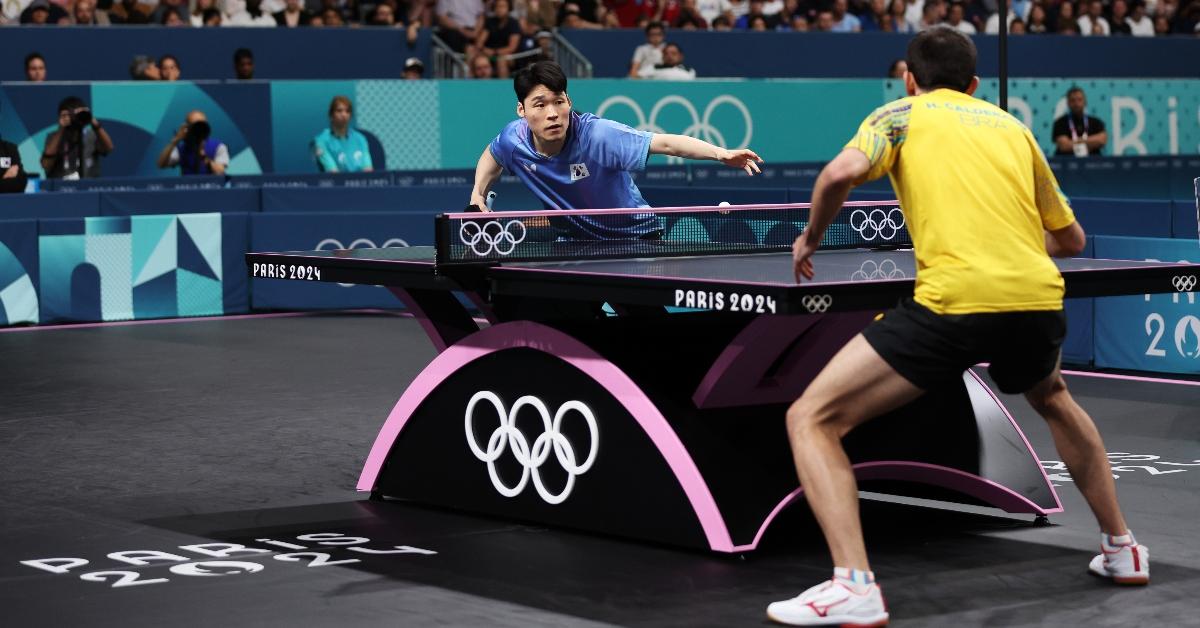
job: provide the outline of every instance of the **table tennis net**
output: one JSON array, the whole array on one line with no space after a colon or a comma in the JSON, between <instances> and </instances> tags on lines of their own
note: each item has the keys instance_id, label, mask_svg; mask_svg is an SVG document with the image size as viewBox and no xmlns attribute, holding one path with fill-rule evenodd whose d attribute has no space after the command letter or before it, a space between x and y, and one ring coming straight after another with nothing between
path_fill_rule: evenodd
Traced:
<instances>
[{"instance_id":1,"label":"table tennis net","mask_svg":"<svg viewBox=\"0 0 1200 628\"><path fill-rule=\"evenodd\" d=\"M682 256L747 254L788 250L809 221L810 204L750 205L719 207L653 208L629 210L588 210L444 214L437 219L436 243L438 263L518 262ZM897 201L847 202L825 234L821 249L910 247L912 243Z\"/></svg>"}]
</instances>

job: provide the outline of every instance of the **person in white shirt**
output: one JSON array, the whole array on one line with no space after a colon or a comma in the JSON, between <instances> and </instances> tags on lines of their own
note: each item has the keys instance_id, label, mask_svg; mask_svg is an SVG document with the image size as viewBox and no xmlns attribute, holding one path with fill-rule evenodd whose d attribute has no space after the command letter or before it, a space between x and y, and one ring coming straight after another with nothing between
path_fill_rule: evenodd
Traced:
<instances>
[{"instance_id":1,"label":"person in white shirt","mask_svg":"<svg viewBox=\"0 0 1200 628\"><path fill-rule=\"evenodd\" d=\"M1104 7L1101 0L1092 0L1089 5L1088 13L1078 18L1077 23L1081 36L1108 36L1111 34L1110 25L1103 16Z\"/></svg>"},{"instance_id":2,"label":"person in white shirt","mask_svg":"<svg viewBox=\"0 0 1200 628\"><path fill-rule=\"evenodd\" d=\"M665 29L661 22L649 22L645 28L646 43L640 45L635 49L628 75L630 77L638 77L643 70L655 68L654 66L663 62L663 57L662 53L664 46Z\"/></svg>"},{"instance_id":3,"label":"person in white shirt","mask_svg":"<svg viewBox=\"0 0 1200 628\"><path fill-rule=\"evenodd\" d=\"M1146 14L1146 8L1144 3L1137 2L1133 6L1132 13L1126 20L1130 27L1132 36L1149 37L1154 37L1154 28L1153 21Z\"/></svg>"},{"instance_id":4,"label":"person in white shirt","mask_svg":"<svg viewBox=\"0 0 1200 628\"><path fill-rule=\"evenodd\" d=\"M694 80L696 76L695 70L687 67L683 64L684 56L680 47L673 43L665 43L662 52L662 63L640 71L637 77L645 79L668 80Z\"/></svg>"},{"instance_id":5,"label":"person in white shirt","mask_svg":"<svg viewBox=\"0 0 1200 628\"><path fill-rule=\"evenodd\" d=\"M977 31L974 25L964 19L965 13L964 5L960 2L955 2L950 5L946 24L951 27L965 34L970 35L976 34Z\"/></svg>"},{"instance_id":6,"label":"person in white shirt","mask_svg":"<svg viewBox=\"0 0 1200 628\"><path fill-rule=\"evenodd\" d=\"M985 34L997 34L999 31L999 13L997 12L990 15L985 25ZM1012 0L1007 0L1007 5L1008 9L1007 14L1006 26L1011 26L1012 21L1017 17L1015 13L1012 9Z\"/></svg>"},{"instance_id":7,"label":"person in white shirt","mask_svg":"<svg viewBox=\"0 0 1200 628\"><path fill-rule=\"evenodd\" d=\"M905 12L905 19L909 24L916 25L921 23L925 4L925 0L906 0L907 5Z\"/></svg>"},{"instance_id":8,"label":"person in white shirt","mask_svg":"<svg viewBox=\"0 0 1200 628\"><path fill-rule=\"evenodd\" d=\"M697 10L707 23L711 25L716 17L732 9L729 0L697 0L696 5Z\"/></svg>"},{"instance_id":9,"label":"person in white shirt","mask_svg":"<svg viewBox=\"0 0 1200 628\"><path fill-rule=\"evenodd\" d=\"M227 16L222 22L222 26L259 27L275 27L277 23L272 15L263 11L261 0L226 0L225 5Z\"/></svg>"}]
</instances>

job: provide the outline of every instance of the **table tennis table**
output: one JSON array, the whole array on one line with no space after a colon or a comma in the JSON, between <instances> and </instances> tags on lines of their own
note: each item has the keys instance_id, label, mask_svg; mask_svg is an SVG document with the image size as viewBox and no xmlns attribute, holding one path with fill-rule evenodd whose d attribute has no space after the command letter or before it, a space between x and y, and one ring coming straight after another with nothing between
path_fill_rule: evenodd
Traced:
<instances>
[{"instance_id":1,"label":"table tennis table","mask_svg":"<svg viewBox=\"0 0 1200 628\"><path fill-rule=\"evenodd\" d=\"M726 553L752 552L778 514L801 496L785 431L785 411L835 353L882 311L913 292L915 261L896 203L848 203L814 259L815 280L795 283L788 246L806 224L808 205L609 210L614 219L653 211L662 226L648 238L623 242L588 241L571 233L573 212L446 213L435 220L435 247L247 253L251 277L386 286L420 323L439 353L401 395L370 450L357 486L377 498L397 498L490 515ZM1063 507L1019 426L983 380L969 369L961 379L854 430L844 441L862 488L882 493L996 507L1008 512L1047 516ZM1192 291L1200 274L1198 265L1116 260L1056 259L1070 298Z\"/></svg>"}]
</instances>

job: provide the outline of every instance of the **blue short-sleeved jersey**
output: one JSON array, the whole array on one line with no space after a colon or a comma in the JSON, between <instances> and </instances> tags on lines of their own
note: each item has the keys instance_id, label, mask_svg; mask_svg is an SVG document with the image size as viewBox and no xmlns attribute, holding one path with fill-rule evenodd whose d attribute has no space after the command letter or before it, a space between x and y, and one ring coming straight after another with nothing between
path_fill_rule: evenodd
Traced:
<instances>
[{"instance_id":1,"label":"blue short-sleeved jersey","mask_svg":"<svg viewBox=\"0 0 1200 628\"><path fill-rule=\"evenodd\" d=\"M364 135L356 130L349 127L346 137L340 137L332 133L331 129L326 129L313 140L315 155L325 172L360 172L373 167L368 144Z\"/></svg>"},{"instance_id":2,"label":"blue short-sleeved jersey","mask_svg":"<svg viewBox=\"0 0 1200 628\"><path fill-rule=\"evenodd\" d=\"M628 173L645 169L652 134L586 113L580 114L572 111L566 140L560 153L549 158L534 151L530 130L525 119L518 119L508 124L489 146L492 155L503 168L516 176L540 198L548 209L596 209L649 207ZM587 217L566 217L551 222L570 235L595 239L621 239L641 237L660 229L659 219L649 214L632 214L623 216Z\"/></svg>"}]
</instances>

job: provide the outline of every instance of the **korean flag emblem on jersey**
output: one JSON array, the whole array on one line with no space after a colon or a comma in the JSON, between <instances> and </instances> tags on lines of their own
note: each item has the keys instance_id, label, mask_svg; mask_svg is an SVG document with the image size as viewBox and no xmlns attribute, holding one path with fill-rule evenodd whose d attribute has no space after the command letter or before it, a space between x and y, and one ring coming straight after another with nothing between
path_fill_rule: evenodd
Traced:
<instances>
[{"instance_id":1,"label":"korean flag emblem on jersey","mask_svg":"<svg viewBox=\"0 0 1200 628\"><path fill-rule=\"evenodd\" d=\"M578 163L576 164L571 164L570 167L571 181L577 181L583 179L589 176L591 176L585 163Z\"/></svg>"},{"instance_id":2,"label":"korean flag emblem on jersey","mask_svg":"<svg viewBox=\"0 0 1200 628\"><path fill-rule=\"evenodd\" d=\"M10 157L0 157L0 169L7 169L11 167L12 161Z\"/></svg>"}]
</instances>

